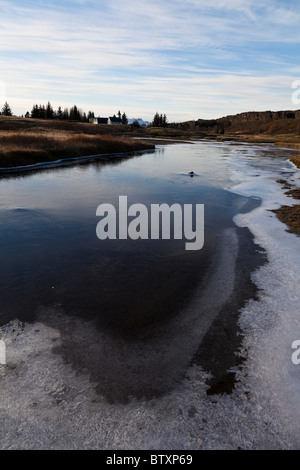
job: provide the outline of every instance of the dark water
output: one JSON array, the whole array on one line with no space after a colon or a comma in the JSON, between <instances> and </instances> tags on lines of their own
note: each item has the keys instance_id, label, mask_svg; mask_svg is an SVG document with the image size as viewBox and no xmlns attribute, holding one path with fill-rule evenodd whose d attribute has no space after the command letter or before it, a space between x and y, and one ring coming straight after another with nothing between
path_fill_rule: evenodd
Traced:
<instances>
[{"instance_id":1,"label":"dark water","mask_svg":"<svg viewBox=\"0 0 300 470\"><path fill-rule=\"evenodd\" d=\"M167 318L181 308L214 260L219 229L230 225L234 209L235 196L221 189L223 175L208 175L205 167L210 149L201 150L197 145L180 145L130 159L115 165L99 163L48 171L0 180L0 221L1 271L0 275L1 323L17 317L21 320L33 320L38 307L59 304L66 312L96 319L99 324L130 331ZM154 203L192 203L205 204L205 244L202 250L190 252L184 250L184 240L133 240L100 241L96 236L96 207L102 203L110 203L118 207L118 195L127 195L129 205L138 202L149 206ZM200 174L192 178L186 175L191 170ZM223 154L220 148L219 157Z\"/></svg>"},{"instance_id":2,"label":"dark water","mask_svg":"<svg viewBox=\"0 0 300 470\"><path fill-rule=\"evenodd\" d=\"M112 163L97 162L2 178L0 182L0 325L16 318L22 321L34 321L42 318L43 322L60 329L64 339L64 349L59 351L67 361L90 371L94 380L99 383L99 391L111 400L124 400L126 396L149 397L162 393L179 382L193 357L201 364L201 357L206 357L207 368L212 371L210 342L204 336L223 308L225 321L230 324L232 298L247 297L251 271L255 266L252 238L246 229L238 229L231 220L236 213L254 208L259 202L236 195L223 189L231 184L227 171L226 158L231 152L229 144L199 143L160 147L155 152ZM99 204L109 203L117 207L119 195L128 195L128 204L141 203L147 206L156 203L205 204L205 240L203 249L196 251L185 251L185 240L99 240L96 235L96 210ZM78 333L74 333L79 320L94 325L88 341L95 346L94 352L82 353L83 328L78 326ZM103 350L99 346L102 340L97 334L106 336L107 361L102 362ZM246 281L239 291L236 279L237 274ZM242 298L235 302L235 310L240 306ZM199 348L204 337L205 350ZM191 171L196 172L194 178L187 175ZM236 335L236 327L232 327L232 336ZM107 338L114 338L108 345ZM222 345L229 350L230 345Z\"/></svg>"}]
</instances>

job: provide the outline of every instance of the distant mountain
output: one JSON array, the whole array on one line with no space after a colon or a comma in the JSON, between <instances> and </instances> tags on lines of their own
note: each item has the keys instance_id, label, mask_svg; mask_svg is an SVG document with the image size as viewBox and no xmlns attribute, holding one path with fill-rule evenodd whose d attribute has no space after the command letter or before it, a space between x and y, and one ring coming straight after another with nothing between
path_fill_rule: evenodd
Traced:
<instances>
[{"instance_id":1,"label":"distant mountain","mask_svg":"<svg viewBox=\"0 0 300 470\"><path fill-rule=\"evenodd\" d=\"M137 118L131 118L133 119L128 119L128 124L132 124L135 121L137 121L141 127L146 127L150 125L150 122L149 121L145 121L141 118L135 119Z\"/></svg>"}]
</instances>

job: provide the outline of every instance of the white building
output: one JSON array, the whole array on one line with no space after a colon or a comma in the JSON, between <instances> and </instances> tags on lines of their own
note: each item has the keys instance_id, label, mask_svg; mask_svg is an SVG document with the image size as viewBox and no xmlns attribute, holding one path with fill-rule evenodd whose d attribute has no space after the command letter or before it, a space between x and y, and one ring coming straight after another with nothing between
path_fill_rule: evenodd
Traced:
<instances>
[{"instance_id":1,"label":"white building","mask_svg":"<svg viewBox=\"0 0 300 470\"><path fill-rule=\"evenodd\" d=\"M97 124L119 125L123 125L122 124L121 114L119 110L117 118L116 115L115 115L111 117L105 118L98 117L90 119L90 123Z\"/></svg>"}]
</instances>

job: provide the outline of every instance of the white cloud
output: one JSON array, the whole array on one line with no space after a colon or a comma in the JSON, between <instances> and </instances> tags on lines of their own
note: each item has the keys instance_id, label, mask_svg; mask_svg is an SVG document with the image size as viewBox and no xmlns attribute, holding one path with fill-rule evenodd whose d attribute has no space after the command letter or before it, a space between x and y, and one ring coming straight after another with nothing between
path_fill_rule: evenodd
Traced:
<instances>
[{"instance_id":1,"label":"white cloud","mask_svg":"<svg viewBox=\"0 0 300 470\"><path fill-rule=\"evenodd\" d=\"M272 0L259 4L253 0L217 0L213 2L206 0L147 0L139 1L135 0L107 2L83 1L71 2L63 0L59 3L40 3L0 0L1 15L0 28L2 54L0 58L1 80L6 83L8 99L14 101L16 112L26 112L22 107L28 98L32 102L62 99L72 105L77 98L90 109L92 104L111 102L112 108L118 102L134 109L136 114L143 115L143 109L150 113L160 106L164 106L180 118L180 113L189 112L190 117L198 117L199 103L205 103L206 115L229 113L233 109L257 105L264 108L288 106L286 87L288 88L299 69L288 49L288 44L295 45L300 40L299 15L292 3L287 6ZM285 49L281 56L277 54L276 43ZM141 113L136 113L140 103ZM284 67L287 75L281 75Z\"/></svg>"}]
</instances>

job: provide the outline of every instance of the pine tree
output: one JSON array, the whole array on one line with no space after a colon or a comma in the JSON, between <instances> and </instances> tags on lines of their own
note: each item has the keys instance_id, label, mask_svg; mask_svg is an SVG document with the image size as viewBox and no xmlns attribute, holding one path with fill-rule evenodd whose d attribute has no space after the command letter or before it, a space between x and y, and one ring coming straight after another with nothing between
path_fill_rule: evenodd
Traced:
<instances>
[{"instance_id":1,"label":"pine tree","mask_svg":"<svg viewBox=\"0 0 300 470\"><path fill-rule=\"evenodd\" d=\"M135 119L131 125L133 128L140 128L140 125L138 121L136 120Z\"/></svg>"},{"instance_id":2,"label":"pine tree","mask_svg":"<svg viewBox=\"0 0 300 470\"><path fill-rule=\"evenodd\" d=\"M31 112L31 118L39 118L39 109L37 103L35 106L34 104Z\"/></svg>"},{"instance_id":3,"label":"pine tree","mask_svg":"<svg viewBox=\"0 0 300 470\"><path fill-rule=\"evenodd\" d=\"M160 118L158 112L155 113L157 114L155 114L152 122L152 126L155 127L159 127L160 123Z\"/></svg>"},{"instance_id":4,"label":"pine tree","mask_svg":"<svg viewBox=\"0 0 300 470\"><path fill-rule=\"evenodd\" d=\"M46 115L46 110L44 105L39 105L38 112L39 110L39 118L41 119L45 119Z\"/></svg>"},{"instance_id":5,"label":"pine tree","mask_svg":"<svg viewBox=\"0 0 300 470\"><path fill-rule=\"evenodd\" d=\"M69 119L74 120L75 118L76 112L77 114L77 108L75 104L74 106L70 108L69 115Z\"/></svg>"},{"instance_id":6,"label":"pine tree","mask_svg":"<svg viewBox=\"0 0 300 470\"><path fill-rule=\"evenodd\" d=\"M48 102L45 112L45 118L48 119L53 119L54 117L54 112L51 104L49 103L51 102Z\"/></svg>"},{"instance_id":7,"label":"pine tree","mask_svg":"<svg viewBox=\"0 0 300 470\"><path fill-rule=\"evenodd\" d=\"M61 107L62 106L59 106L56 114L57 119L61 120L62 118L63 120L63 113Z\"/></svg>"},{"instance_id":8,"label":"pine tree","mask_svg":"<svg viewBox=\"0 0 300 470\"><path fill-rule=\"evenodd\" d=\"M122 123L123 125L127 125L128 123L128 119L125 112L124 112L122 116Z\"/></svg>"},{"instance_id":9,"label":"pine tree","mask_svg":"<svg viewBox=\"0 0 300 470\"><path fill-rule=\"evenodd\" d=\"M70 120L74 120L78 121L82 120L82 115L81 110L80 112L75 104L70 110L69 117Z\"/></svg>"},{"instance_id":10,"label":"pine tree","mask_svg":"<svg viewBox=\"0 0 300 470\"><path fill-rule=\"evenodd\" d=\"M65 108L63 112L63 116L61 117L65 120L68 120L69 118L69 112L68 108Z\"/></svg>"},{"instance_id":11,"label":"pine tree","mask_svg":"<svg viewBox=\"0 0 300 470\"><path fill-rule=\"evenodd\" d=\"M1 111L2 114L6 116L12 116L12 114L13 114L11 109L8 103L6 101Z\"/></svg>"}]
</instances>

